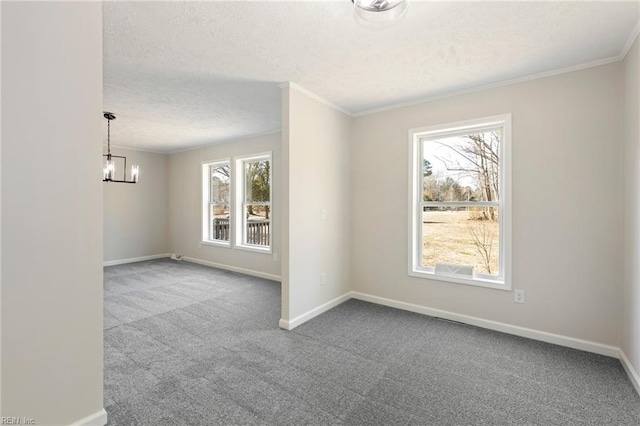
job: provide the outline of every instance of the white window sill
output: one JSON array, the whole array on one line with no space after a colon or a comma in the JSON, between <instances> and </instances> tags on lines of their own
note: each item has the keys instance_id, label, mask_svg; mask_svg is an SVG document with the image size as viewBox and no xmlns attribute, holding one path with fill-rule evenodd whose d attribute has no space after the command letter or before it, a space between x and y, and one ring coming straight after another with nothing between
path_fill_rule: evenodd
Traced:
<instances>
[{"instance_id":1,"label":"white window sill","mask_svg":"<svg viewBox=\"0 0 640 426\"><path fill-rule=\"evenodd\" d=\"M433 272L418 269L409 271L409 276L438 281L443 281L466 285L488 288L506 291L511 291L511 284L502 279L494 279L496 280L480 277L468 278L442 274L437 274Z\"/></svg>"},{"instance_id":2,"label":"white window sill","mask_svg":"<svg viewBox=\"0 0 640 426\"><path fill-rule=\"evenodd\" d=\"M272 250L271 247L265 247L246 245L236 245L234 248L241 250L259 253L266 254L272 254Z\"/></svg>"},{"instance_id":3,"label":"white window sill","mask_svg":"<svg viewBox=\"0 0 640 426\"><path fill-rule=\"evenodd\" d=\"M230 246L229 242L220 241L208 240L206 241L201 241L200 244L203 245L213 246L217 247L230 248Z\"/></svg>"}]
</instances>

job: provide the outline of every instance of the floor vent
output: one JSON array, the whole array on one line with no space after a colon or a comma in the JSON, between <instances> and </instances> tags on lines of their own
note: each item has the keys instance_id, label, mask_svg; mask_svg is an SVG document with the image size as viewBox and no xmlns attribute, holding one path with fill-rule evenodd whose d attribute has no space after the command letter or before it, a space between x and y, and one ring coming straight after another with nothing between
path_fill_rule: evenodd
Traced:
<instances>
[{"instance_id":1,"label":"floor vent","mask_svg":"<svg viewBox=\"0 0 640 426\"><path fill-rule=\"evenodd\" d=\"M439 317L435 317L435 319L445 322L446 322L459 325L465 326L468 324L461 322L452 320L444 318Z\"/></svg>"},{"instance_id":2,"label":"floor vent","mask_svg":"<svg viewBox=\"0 0 640 426\"><path fill-rule=\"evenodd\" d=\"M446 264L440 263L436 263L435 271L434 272L435 274L473 278L473 266L465 265Z\"/></svg>"}]
</instances>

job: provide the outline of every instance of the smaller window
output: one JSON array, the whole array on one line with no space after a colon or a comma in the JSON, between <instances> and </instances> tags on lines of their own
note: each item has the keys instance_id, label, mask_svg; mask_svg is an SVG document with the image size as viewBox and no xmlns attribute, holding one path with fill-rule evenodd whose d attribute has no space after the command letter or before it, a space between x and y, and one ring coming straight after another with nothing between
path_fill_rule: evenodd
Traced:
<instances>
[{"instance_id":1,"label":"smaller window","mask_svg":"<svg viewBox=\"0 0 640 426\"><path fill-rule=\"evenodd\" d=\"M202 238L203 242L215 243L229 246L231 224L230 209L230 161L218 161L218 162L203 163L203 227Z\"/></svg>"},{"instance_id":2,"label":"smaller window","mask_svg":"<svg viewBox=\"0 0 640 426\"><path fill-rule=\"evenodd\" d=\"M271 252L271 237L272 233L271 216L271 154L264 154L245 158L238 159L236 164L237 182L241 182L241 192L238 197L238 211L242 212L236 231L237 246L244 248Z\"/></svg>"}]
</instances>

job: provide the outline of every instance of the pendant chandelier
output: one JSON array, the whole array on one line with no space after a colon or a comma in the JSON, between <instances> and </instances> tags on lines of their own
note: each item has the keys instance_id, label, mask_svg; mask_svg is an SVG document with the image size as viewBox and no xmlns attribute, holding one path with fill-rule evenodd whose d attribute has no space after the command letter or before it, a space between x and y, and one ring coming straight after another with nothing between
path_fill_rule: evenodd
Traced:
<instances>
[{"instance_id":1,"label":"pendant chandelier","mask_svg":"<svg viewBox=\"0 0 640 426\"><path fill-rule=\"evenodd\" d=\"M355 13L358 18L368 22L384 22L393 20L400 17L404 12L407 6L407 0L351 0L355 8Z\"/></svg>"},{"instance_id":2,"label":"pendant chandelier","mask_svg":"<svg viewBox=\"0 0 640 426\"><path fill-rule=\"evenodd\" d=\"M131 165L131 180L127 180L127 174L126 157L122 156L112 155L110 148L110 124L111 120L115 120L116 118L114 114L110 112L104 112L103 116L107 121L107 154L103 154L103 157L106 157L106 162L103 167L103 182L130 183L137 183L139 174L139 165ZM121 181L116 178L116 168L115 159L122 159L123 165L123 177Z\"/></svg>"}]
</instances>

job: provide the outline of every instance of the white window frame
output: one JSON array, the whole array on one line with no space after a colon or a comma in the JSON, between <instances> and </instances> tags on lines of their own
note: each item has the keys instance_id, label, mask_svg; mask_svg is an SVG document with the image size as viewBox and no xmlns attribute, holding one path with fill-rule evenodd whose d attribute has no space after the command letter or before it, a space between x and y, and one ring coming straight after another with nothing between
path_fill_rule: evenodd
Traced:
<instances>
[{"instance_id":1,"label":"white window frame","mask_svg":"<svg viewBox=\"0 0 640 426\"><path fill-rule=\"evenodd\" d=\"M511 216L512 212L511 201L511 113L482 118L413 129L409 129L409 225L408 230L409 276L510 291L512 287L511 276ZM497 128L502 128L502 139L500 145L500 186L499 215L499 267L500 273L496 278L486 275L475 275L471 278L464 276L446 275L435 272L435 268L422 266L422 212L424 203L422 186L423 174L423 141L439 137L455 136L484 131ZM496 205L492 203L471 202L454 202L456 206L466 204L471 206Z\"/></svg>"},{"instance_id":2,"label":"white window frame","mask_svg":"<svg viewBox=\"0 0 640 426\"><path fill-rule=\"evenodd\" d=\"M235 198L234 209L240 215L235 222L233 235L235 244L234 247L238 249L268 254L272 254L273 236L273 169L272 152L264 152L235 158L234 157L235 171L233 175L237 184L234 191ZM269 173L270 191L269 198L270 202L250 203L245 203L245 190L246 186L245 179L245 163L268 160L270 164ZM264 246L254 245L245 243L246 223L246 206L250 204L268 205L271 216L269 224L269 246Z\"/></svg>"},{"instance_id":3,"label":"white window frame","mask_svg":"<svg viewBox=\"0 0 640 426\"><path fill-rule=\"evenodd\" d=\"M210 161L206 161L202 162L202 225L201 244L211 245L229 248L231 247L232 232L234 219L233 204L234 183L232 178L233 174L231 169L232 163L230 158L226 158ZM211 168L219 165L229 165L230 169L229 186L229 228L229 241L211 239L211 229L212 219L210 216L212 204L218 205L223 203L211 203Z\"/></svg>"}]
</instances>

